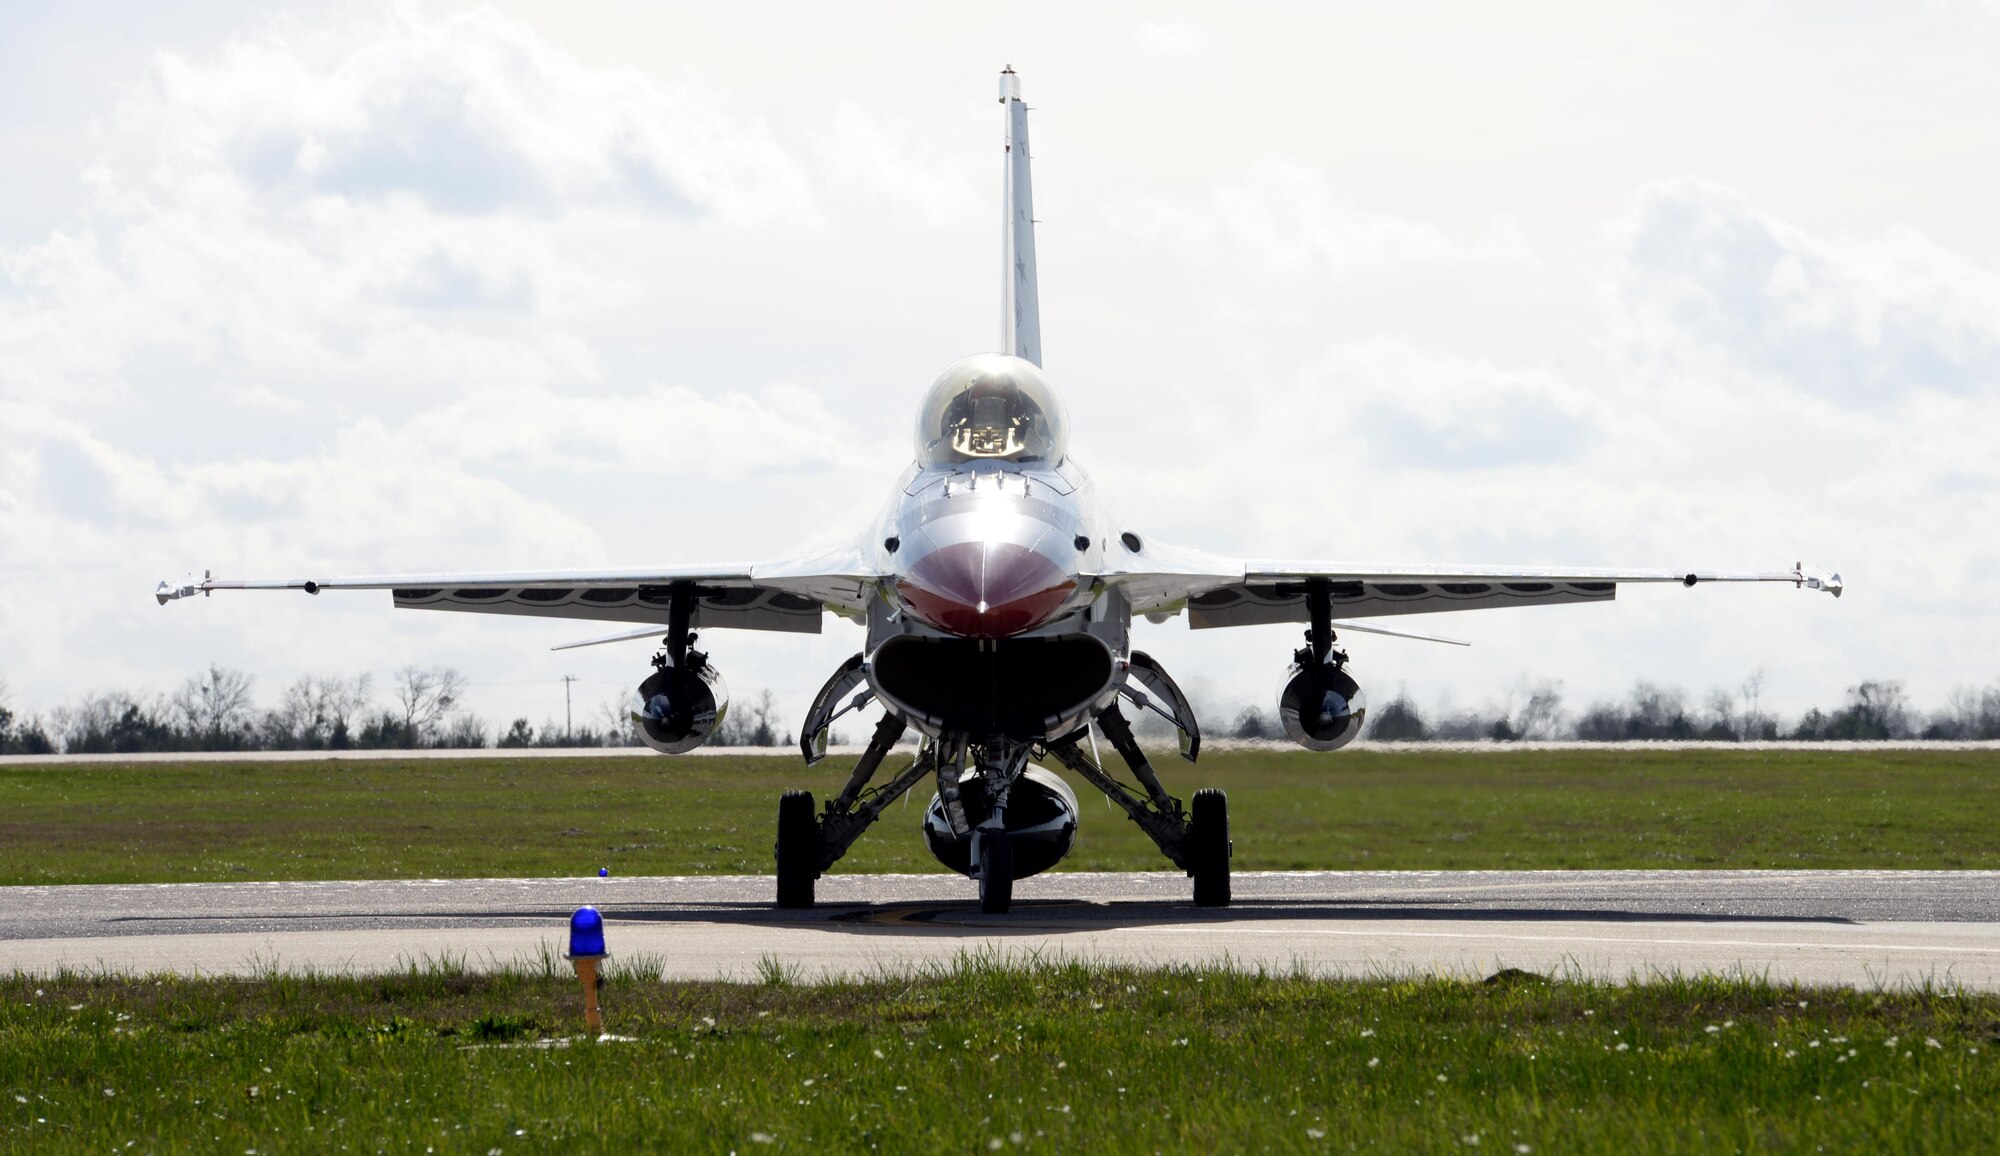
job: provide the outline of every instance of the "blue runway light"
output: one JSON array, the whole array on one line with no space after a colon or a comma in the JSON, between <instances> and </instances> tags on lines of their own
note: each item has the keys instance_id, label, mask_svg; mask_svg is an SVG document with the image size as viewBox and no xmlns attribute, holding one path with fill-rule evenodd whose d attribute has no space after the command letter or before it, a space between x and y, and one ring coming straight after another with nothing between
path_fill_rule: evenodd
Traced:
<instances>
[{"instance_id":1,"label":"blue runway light","mask_svg":"<svg viewBox=\"0 0 2000 1156\"><path fill-rule=\"evenodd\" d=\"M608 877L609 872L607 867L600 867L598 874L600 878Z\"/></svg>"},{"instance_id":2,"label":"blue runway light","mask_svg":"<svg viewBox=\"0 0 2000 1156\"><path fill-rule=\"evenodd\" d=\"M570 919L570 939L567 957L571 959L600 958L609 954L606 948L603 920L599 912L593 907L585 906L577 910Z\"/></svg>"}]
</instances>

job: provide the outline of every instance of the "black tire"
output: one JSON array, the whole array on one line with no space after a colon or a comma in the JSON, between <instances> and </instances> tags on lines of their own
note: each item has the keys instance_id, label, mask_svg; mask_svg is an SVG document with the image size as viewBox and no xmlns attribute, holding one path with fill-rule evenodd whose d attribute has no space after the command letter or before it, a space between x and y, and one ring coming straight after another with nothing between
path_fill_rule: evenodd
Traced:
<instances>
[{"instance_id":1,"label":"black tire","mask_svg":"<svg viewBox=\"0 0 2000 1156\"><path fill-rule=\"evenodd\" d=\"M1010 910L1013 879L1013 851L1010 838L1002 831L980 831L974 837L980 841L980 861L978 884L981 912L988 914L1005 914Z\"/></svg>"},{"instance_id":2,"label":"black tire","mask_svg":"<svg viewBox=\"0 0 2000 1156\"><path fill-rule=\"evenodd\" d=\"M1232 853L1226 795L1221 789L1205 789L1196 792L1192 799L1188 837L1189 873L1194 879L1194 902L1198 907L1226 907L1231 901L1230 862Z\"/></svg>"},{"instance_id":3,"label":"black tire","mask_svg":"<svg viewBox=\"0 0 2000 1156\"><path fill-rule=\"evenodd\" d=\"M775 848L776 868L776 905L781 908L811 908L814 903L815 880L818 876L821 847L820 836L812 792L789 789L781 795Z\"/></svg>"}]
</instances>

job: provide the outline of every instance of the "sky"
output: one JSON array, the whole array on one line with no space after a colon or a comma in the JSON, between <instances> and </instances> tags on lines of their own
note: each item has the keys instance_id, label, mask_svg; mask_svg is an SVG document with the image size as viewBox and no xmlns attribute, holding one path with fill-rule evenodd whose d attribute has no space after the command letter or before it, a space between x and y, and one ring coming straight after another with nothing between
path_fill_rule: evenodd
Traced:
<instances>
[{"instance_id":1,"label":"sky","mask_svg":"<svg viewBox=\"0 0 2000 1156\"><path fill-rule=\"evenodd\" d=\"M1763 672L1765 707L1835 705L1861 679L1901 678L1919 706L2000 677L2000 620L1982 578L2000 568L2000 142L1989 122L2000 101L2000 8L1982 3L1324 4L883 5L211 3L8 3L0 72L0 671L16 711L48 712L93 691L165 692L210 662L254 672L267 702L295 677L446 664L467 673L470 707L490 721L560 719L569 674L580 720L597 718L646 672L645 642L550 653L602 624L392 611L386 594L245 594L156 606L161 578L616 566L774 558L857 534L908 460L917 400L944 364L998 346L1001 65L1019 70L1031 114L1045 366L1072 411L1072 451L1127 522L1149 538L1252 558L1758 570L1815 562L1845 576L1842 600L1776 587L1631 588L1614 603L1409 620L1474 642L1469 650L1367 636L1348 643L1364 685L1443 709L1497 703L1528 681L1554 680L1572 706L1621 696L1642 678L1702 694ZM1180 619L1135 638L1216 713L1272 704L1297 634L1291 626L1191 633ZM789 722L862 636L833 618L819 637L713 631L705 644L739 696L770 688Z\"/></svg>"}]
</instances>

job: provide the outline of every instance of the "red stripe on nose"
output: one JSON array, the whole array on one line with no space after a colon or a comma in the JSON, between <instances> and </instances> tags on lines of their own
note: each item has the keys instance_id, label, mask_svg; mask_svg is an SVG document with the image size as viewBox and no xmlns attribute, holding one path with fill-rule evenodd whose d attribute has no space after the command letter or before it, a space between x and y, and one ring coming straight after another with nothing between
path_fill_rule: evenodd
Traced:
<instances>
[{"instance_id":1,"label":"red stripe on nose","mask_svg":"<svg viewBox=\"0 0 2000 1156\"><path fill-rule=\"evenodd\" d=\"M924 622L961 637L996 638L1022 633L1046 623L1060 611L1077 582L1049 559L1031 549L1013 543L965 542L942 547L916 560L896 585L903 604Z\"/></svg>"}]
</instances>

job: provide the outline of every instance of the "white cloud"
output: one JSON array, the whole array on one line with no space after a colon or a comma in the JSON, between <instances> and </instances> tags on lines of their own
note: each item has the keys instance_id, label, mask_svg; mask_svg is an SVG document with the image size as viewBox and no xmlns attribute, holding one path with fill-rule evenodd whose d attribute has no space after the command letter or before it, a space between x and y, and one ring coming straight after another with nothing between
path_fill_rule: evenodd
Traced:
<instances>
[{"instance_id":1,"label":"white cloud","mask_svg":"<svg viewBox=\"0 0 2000 1156\"><path fill-rule=\"evenodd\" d=\"M14 689L163 685L209 657L264 672L266 688L293 672L453 661L495 685L577 673L622 686L642 656L614 647L551 660L536 651L574 628L450 615L388 615L380 599L218 599L159 610L144 591L184 565L273 573L750 558L858 529L904 461L910 408L937 367L991 339L994 123L984 81L964 119L931 89L910 42L875 36L876 64L805 76L741 48L710 69L642 43L565 47L568 23L367 8L284 16L164 58L104 121L80 199L60 226L0 248L0 644ZM1992 454L2000 300L1985 249L1895 225L1826 226L1843 189L1798 208L1752 182L1647 180L1690 167L1672 148L1546 164L1559 124L1532 125L1531 175L1466 168L1423 147L1439 107L1461 124L1477 93L1440 89L1413 103L1278 105L1233 30L1160 17L1157 29L1093 25L1070 78L1043 64L1037 132L1045 333L1085 463L1149 536L1246 554L1639 565L1840 565L1852 582L1843 603L1771 591L1642 592L1616 605L1439 623L1482 644L1471 653L1390 643L1357 645L1370 676L1480 698L1526 669L1563 677L1582 700L1646 676L1699 688L1769 665L1779 703L1827 702L1861 675L1911 676L1920 699L1990 673L1986 526L2000 522L2000 455ZM1184 681L1262 705L1293 631L1179 632L1143 639ZM739 689L773 686L795 708L857 640L833 626L821 640L732 636L712 642ZM1209 134L1170 142L1130 118L1174 113L1154 101L1116 101L1192 50L1204 60L1174 97L1203 107L1184 124L1237 125L1255 147ZM540 688L476 690L489 713L539 715ZM1489 157L1505 157L1510 125L1494 120Z\"/></svg>"},{"instance_id":2,"label":"white cloud","mask_svg":"<svg viewBox=\"0 0 2000 1156\"><path fill-rule=\"evenodd\" d=\"M1356 208L1336 193L1324 173L1281 157L1266 157L1232 180L1216 185L1207 203L1187 204L1136 191L1122 204L1107 208L1108 224L1146 243L1168 245L1188 258L1205 263L1239 263L1270 275L1325 274L1364 276L1407 266L1486 262L1533 267L1537 258L1516 225L1498 219L1471 241L1455 241L1434 223Z\"/></svg>"},{"instance_id":3,"label":"white cloud","mask_svg":"<svg viewBox=\"0 0 2000 1156\"><path fill-rule=\"evenodd\" d=\"M402 9L362 10L326 21L281 17L200 57L166 56L117 110L77 215L46 239L0 251L0 577L0 651L45 690L160 680L148 671L218 652L277 676L345 658L381 668L395 637L439 636L436 623L350 625L359 606L289 606L284 634L311 644L270 648L274 604L255 602L206 623L191 647L191 615L167 618L143 596L154 580L189 564L236 574L577 565L782 552L852 486L811 480L885 451L817 392L790 383L715 390L610 375L598 352L600 316L642 305L660 271L621 259L621 246L673 250L689 233L809 232L822 226L799 159L757 124L628 71L588 69L521 25L483 12L431 22ZM838 134L881 164L894 195L880 198L861 166L839 174L837 197L877 199L887 213L953 213L954 181L912 182L916 169L859 111L847 113ZM717 515L717 485L769 507L796 489L796 514L749 527ZM440 645L439 658L487 662L522 630ZM644 528L607 546L598 526Z\"/></svg>"},{"instance_id":4,"label":"white cloud","mask_svg":"<svg viewBox=\"0 0 2000 1156\"><path fill-rule=\"evenodd\" d=\"M1703 361L1776 376L1805 393L1845 405L1892 406L1919 389L1973 395L2000 390L2000 276L1904 227L1872 240L1830 240L1814 237L1760 210L1741 194L1713 183L1684 179L1649 187L1613 234L1625 257L1617 287L1639 355L1699 367Z\"/></svg>"},{"instance_id":5,"label":"white cloud","mask_svg":"<svg viewBox=\"0 0 2000 1156\"><path fill-rule=\"evenodd\" d=\"M1136 38L1139 53L1145 57L1177 62L1196 54L1201 50L1202 36L1187 23L1146 20L1137 25Z\"/></svg>"},{"instance_id":6,"label":"white cloud","mask_svg":"<svg viewBox=\"0 0 2000 1156\"><path fill-rule=\"evenodd\" d=\"M1339 424L1379 469L1465 471L1526 464L1576 463L1588 456L1591 441L1603 436L1597 402L1590 395L1545 369L1509 369L1481 360L1426 354L1404 341L1380 340L1343 346L1331 351L1312 376L1309 393L1297 399L1308 406L1313 398L1338 406Z\"/></svg>"},{"instance_id":7,"label":"white cloud","mask_svg":"<svg viewBox=\"0 0 2000 1156\"><path fill-rule=\"evenodd\" d=\"M359 10L324 24L288 17L226 44L213 65L164 55L151 83L120 110L120 129L157 140L151 175L161 185L211 178L219 167L255 185L289 191L302 198L323 195L363 201L412 196L445 213L559 211L599 199L644 212L721 215L754 220L793 215L810 207L810 197L787 156L757 126L721 119L691 94L662 88L632 71L588 69L522 24L481 9L429 21L405 9Z\"/></svg>"},{"instance_id":8,"label":"white cloud","mask_svg":"<svg viewBox=\"0 0 2000 1156\"><path fill-rule=\"evenodd\" d=\"M788 383L753 394L706 395L685 387L656 387L638 394L575 396L540 390L487 389L475 397L424 412L391 433L371 428L371 434L389 439L399 456L438 457L466 463L564 470L580 474L616 473L641 481L663 476L717 483L737 483L751 478L839 471L865 472L906 451L903 441L829 411L820 395Z\"/></svg>"}]
</instances>

